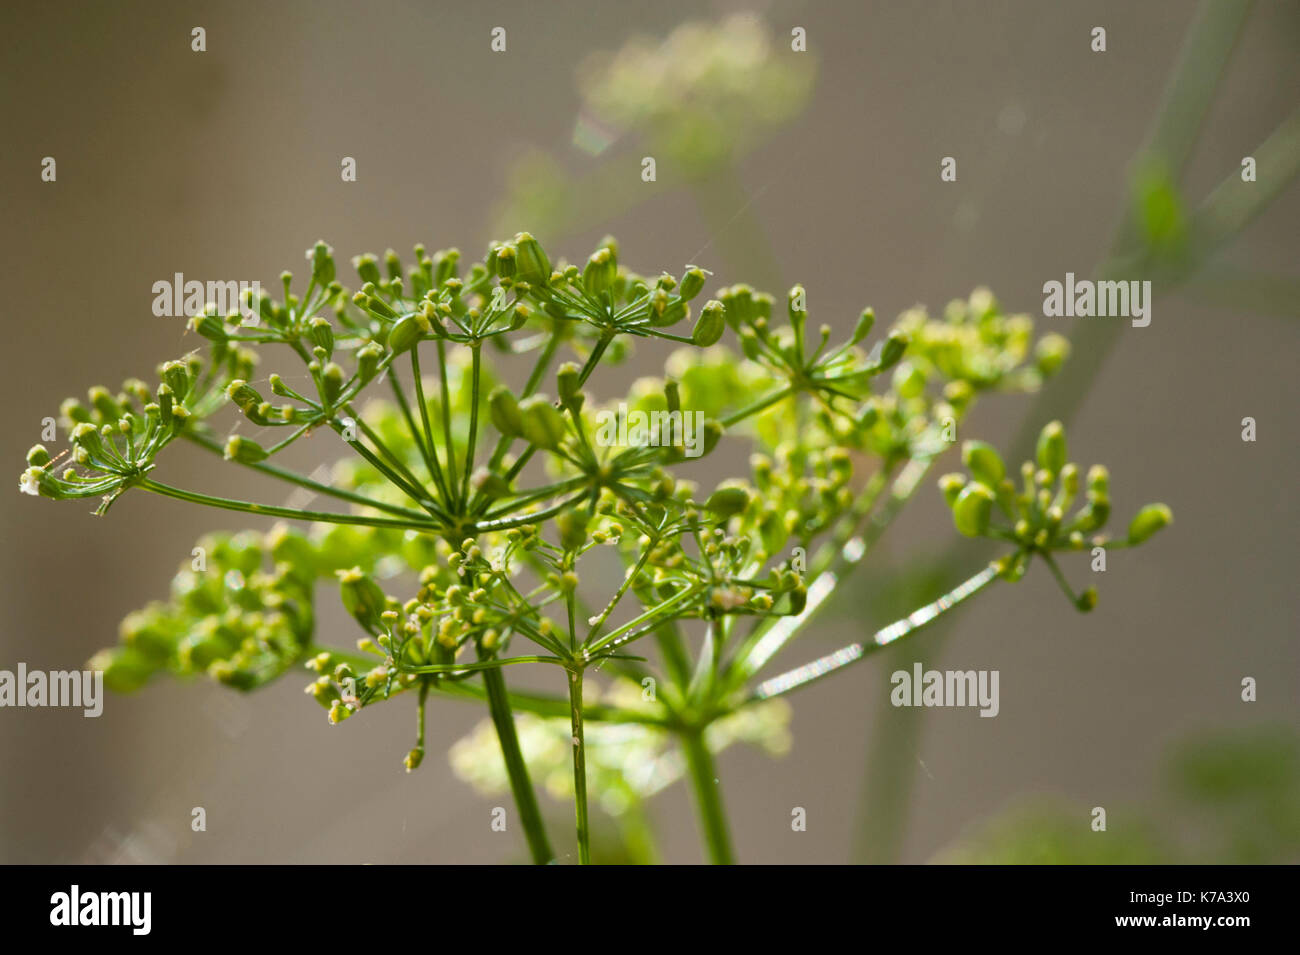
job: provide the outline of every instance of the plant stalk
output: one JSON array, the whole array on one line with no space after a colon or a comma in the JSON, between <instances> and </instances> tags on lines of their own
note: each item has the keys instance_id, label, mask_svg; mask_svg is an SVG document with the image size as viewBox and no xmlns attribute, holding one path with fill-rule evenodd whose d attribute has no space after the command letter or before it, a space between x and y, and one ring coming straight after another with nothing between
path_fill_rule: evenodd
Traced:
<instances>
[{"instance_id":1,"label":"plant stalk","mask_svg":"<svg viewBox=\"0 0 1300 955\"><path fill-rule=\"evenodd\" d=\"M585 761L585 749L582 694L583 690L583 674L581 669L572 669L570 673L569 685L575 794L575 810L579 865L590 865L589 825Z\"/></svg>"},{"instance_id":2,"label":"plant stalk","mask_svg":"<svg viewBox=\"0 0 1300 955\"><path fill-rule=\"evenodd\" d=\"M520 747L503 675L500 667L483 671L483 679L492 718L498 736L514 799L517 806L534 864L548 864L554 857L545 829L536 797Z\"/></svg>"},{"instance_id":3,"label":"plant stalk","mask_svg":"<svg viewBox=\"0 0 1300 955\"><path fill-rule=\"evenodd\" d=\"M713 758L704 740L704 729L684 731L680 737L695 795L700 824L711 864L724 865L736 864Z\"/></svg>"}]
</instances>

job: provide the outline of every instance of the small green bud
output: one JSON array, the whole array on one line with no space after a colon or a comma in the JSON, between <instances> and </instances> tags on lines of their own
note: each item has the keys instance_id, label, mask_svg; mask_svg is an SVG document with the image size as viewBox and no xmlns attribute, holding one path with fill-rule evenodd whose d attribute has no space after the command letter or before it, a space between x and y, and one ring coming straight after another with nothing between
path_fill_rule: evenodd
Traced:
<instances>
[{"instance_id":1,"label":"small green bud","mask_svg":"<svg viewBox=\"0 0 1300 955\"><path fill-rule=\"evenodd\" d=\"M507 244L498 249L495 260L497 273L501 278L512 279L517 273L517 253L513 246Z\"/></svg>"},{"instance_id":2,"label":"small green bud","mask_svg":"<svg viewBox=\"0 0 1300 955\"><path fill-rule=\"evenodd\" d=\"M51 459L47 449L42 444L36 444L29 449L26 458L28 465L35 467L42 467L48 464Z\"/></svg>"},{"instance_id":3,"label":"small green bud","mask_svg":"<svg viewBox=\"0 0 1300 955\"><path fill-rule=\"evenodd\" d=\"M521 232L516 235L513 243L517 254L518 269L516 277L537 288L545 288L549 283L552 269L549 260L540 244L532 235L526 232Z\"/></svg>"},{"instance_id":4,"label":"small green bud","mask_svg":"<svg viewBox=\"0 0 1300 955\"><path fill-rule=\"evenodd\" d=\"M1058 421L1052 421L1043 428L1038 441L1036 457L1039 467L1053 475L1058 474L1067 462L1067 453L1066 440L1063 425Z\"/></svg>"},{"instance_id":5,"label":"small green bud","mask_svg":"<svg viewBox=\"0 0 1300 955\"><path fill-rule=\"evenodd\" d=\"M311 262L313 279L322 287L326 287L334 280L336 272L332 248L322 240L319 240L312 249L307 251L307 259Z\"/></svg>"},{"instance_id":6,"label":"small green bud","mask_svg":"<svg viewBox=\"0 0 1300 955\"><path fill-rule=\"evenodd\" d=\"M224 446L224 459L246 464L256 464L266 459L268 455L267 451L254 441L239 435L231 435Z\"/></svg>"},{"instance_id":7,"label":"small green bud","mask_svg":"<svg viewBox=\"0 0 1300 955\"><path fill-rule=\"evenodd\" d=\"M728 518L743 511L749 505L749 496L747 491L740 487L724 487L716 490L710 496L705 503L705 508L723 518Z\"/></svg>"},{"instance_id":8,"label":"small green bud","mask_svg":"<svg viewBox=\"0 0 1300 955\"><path fill-rule=\"evenodd\" d=\"M352 264L363 283L372 283L377 285L381 280L381 275L378 268L377 259L373 254L367 253L352 258Z\"/></svg>"},{"instance_id":9,"label":"small green bud","mask_svg":"<svg viewBox=\"0 0 1300 955\"><path fill-rule=\"evenodd\" d=\"M559 410L555 408L548 398L542 395L532 395L518 405L522 434L529 441L537 446L551 450L558 449L567 434L564 418Z\"/></svg>"},{"instance_id":10,"label":"small green bud","mask_svg":"<svg viewBox=\"0 0 1300 955\"><path fill-rule=\"evenodd\" d=\"M330 361L321 372L322 396L326 404L332 406L342 393L346 377L342 367Z\"/></svg>"},{"instance_id":11,"label":"small green bud","mask_svg":"<svg viewBox=\"0 0 1300 955\"><path fill-rule=\"evenodd\" d=\"M489 415L494 427L504 436L511 437L521 436L523 432L521 416L517 402L510 390L504 386L498 386L489 395Z\"/></svg>"},{"instance_id":12,"label":"small green bud","mask_svg":"<svg viewBox=\"0 0 1300 955\"><path fill-rule=\"evenodd\" d=\"M1075 605L1080 612L1089 612L1096 607L1098 600L1098 594L1095 588L1089 586L1077 599Z\"/></svg>"},{"instance_id":13,"label":"small green bud","mask_svg":"<svg viewBox=\"0 0 1300 955\"><path fill-rule=\"evenodd\" d=\"M359 348L356 354L358 379L363 384L373 379L378 370L378 366L383 354L382 348L373 341Z\"/></svg>"},{"instance_id":14,"label":"small green bud","mask_svg":"<svg viewBox=\"0 0 1300 955\"><path fill-rule=\"evenodd\" d=\"M880 356L879 369L883 371L891 367L901 359L906 350L909 343L906 335L898 330L893 330L885 340L882 347Z\"/></svg>"},{"instance_id":15,"label":"small green bud","mask_svg":"<svg viewBox=\"0 0 1300 955\"><path fill-rule=\"evenodd\" d=\"M316 346L323 349L327 356L332 354L334 346L334 335L332 326L328 319L321 316L316 316L311 320L309 328L311 339Z\"/></svg>"},{"instance_id":16,"label":"small green bud","mask_svg":"<svg viewBox=\"0 0 1300 955\"><path fill-rule=\"evenodd\" d=\"M495 499L506 496L510 493L509 485L501 475L490 471L485 467L479 467L472 475L471 482L475 489L486 497Z\"/></svg>"},{"instance_id":17,"label":"small green bud","mask_svg":"<svg viewBox=\"0 0 1300 955\"><path fill-rule=\"evenodd\" d=\"M1128 541L1133 544L1140 544L1172 522L1172 513L1169 507L1161 503L1145 505L1131 521L1128 531Z\"/></svg>"},{"instance_id":18,"label":"small green bud","mask_svg":"<svg viewBox=\"0 0 1300 955\"><path fill-rule=\"evenodd\" d=\"M399 320L389 332L388 341L388 346L396 355L408 350L412 347L425 335L432 331L432 324L423 312L415 312Z\"/></svg>"},{"instance_id":19,"label":"small green bud","mask_svg":"<svg viewBox=\"0 0 1300 955\"><path fill-rule=\"evenodd\" d=\"M112 692L129 693L142 687L154 671L146 657L136 649L129 647L116 647L100 651L87 663L90 669L100 671L104 674L104 683Z\"/></svg>"},{"instance_id":20,"label":"small green bud","mask_svg":"<svg viewBox=\"0 0 1300 955\"><path fill-rule=\"evenodd\" d=\"M183 401L189 391L190 381L189 373L185 362L173 360L163 364L161 371L161 378L171 389L174 397L177 402Z\"/></svg>"},{"instance_id":21,"label":"small green bud","mask_svg":"<svg viewBox=\"0 0 1300 955\"><path fill-rule=\"evenodd\" d=\"M1055 373L1069 356L1070 352L1070 346L1069 341L1059 334L1052 333L1041 338L1036 345L1034 352L1036 365L1041 373L1045 376L1050 376Z\"/></svg>"},{"instance_id":22,"label":"small green bud","mask_svg":"<svg viewBox=\"0 0 1300 955\"><path fill-rule=\"evenodd\" d=\"M586 543L587 537L587 531L591 517L591 512L585 509L572 509L560 513L555 519L556 526L559 531L561 547L567 552L576 551Z\"/></svg>"},{"instance_id":23,"label":"small green bud","mask_svg":"<svg viewBox=\"0 0 1300 955\"><path fill-rule=\"evenodd\" d=\"M963 443L962 455L963 461L975 480L990 488L995 488L1005 476L1005 466L998 452L990 445L981 441L969 440Z\"/></svg>"},{"instance_id":24,"label":"small green bud","mask_svg":"<svg viewBox=\"0 0 1300 955\"><path fill-rule=\"evenodd\" d=\"M961 491L965 486L967 482L965 475L958 473L951 473L942 476L939 480L939 486L945 500L949 507L953 507Z\"/></svg>"},{"instance_id":25,"label":"small green bud","mask_svg":"<svg viewBox=\"0 0 1300 955\"><path fill-rule=\"evenodd\" d=\"M703 289L706 279L705 271L694 266L688 266L679 283L678 294L684 301L689 301L695 298Z\"/></svg>"},{"instance_id":26,"label":"small green bud","mask_svg":"<svg viewBox=\"0 0 1300 955\"><path fill-rule=\"evenodd\" d=\"M704 306L692 332L692 340L697 346L708 347L717 343L720 339L725 328L726 310L722 303L716 300L711 300Z\"/></svg>"},{"instance_id":27,"label":"small green bud","mask_svg":"<svg viewBox=\"0 0 1300 955\"><path fill-rule=\"evenodd\" d=\"M1087 486L1089 495L1095 495L1106 496L1109 491L1109 472L1105 466L1099 464L1091 466L1087 475Z\"/></svg>"},{"instance_id":28,"label":"small green bud","mask_svg":"<svg viewBox=\"0 0 1300 955\"><path fill-rule=\"evenodd\" d=\"M875 321L875 315L874 310L866 307L863 311L856 325L851 339L852 343L856 345L862 341L868 336Z\"/></svg>"},{"instance_id":29,"label":"small green bud","mask_svg":"<svg viewBox=\"0 0 1300 955\"><path fill-rule=\"evenodd\" d=\"M194 315L189 321L190 328L197 332L202 336L213 341L225 341L228 337L224 322L221 318L213 314Z\"/></svg>"},{"instance_id":30,"label":"small green bud","mask_svg":"<svg viewBox=\"0 0 1300 955\"><path fill-rule=\"evenodd\" d=\"M363 628L372 634L381 633L381 615L387 608L387 601L383 592L373 579L361 571L360 567L354 567L348 570L338 571L342 603L349 614L353 616Z\"/></svg>"},{"instance_id":31,"label":"small green bud","mask_svg":"<svg viewBox=\"0 0 1300 955\"><path fill-rule=\"evenodd\" d=\"M564 362L557 371L557 388L560 402L566 407L582 404L582 397L579 382L581 368L574 362Z\"/></svg>"},{"instance_id":32,"label":"small green bud","mask_svg":"<svg viewBox=\"0 0 1300 955\"><path fill-rule=\"evenodd\" d=\"M962 535L973 537L978 536L986 532L988 528L994 499L993 492L982 483L971 483L961 490L952 506L955 526Z\"/></svg>"},{"instance_id":33,"label":"small green bud","mask_svg":"<svg viewBox=\"0 0 1300 955\"><path fill-rule=\"evenodd\" d=\"M259 392L242 380L236 379L227 386L226 395L241 411L247 415L254 411L263 400Z\"/></svg>"},{"instance_id":34,"label":"small green bud","mask_svg":"<svg viewBox=\"0 0 1300 955\"><path fill-rule=\"evenodd\" d=\"M617 276L617 266L613 252L608 247L602 247L591 255L583 271L583 284L587 292L594 296L599 296L606 292L612 287Z\"/></svg>"},{"instance_id":35,"label":"small green bud","mask_svg":"<svg viewBox=\"0 0 1300 955\"><path fill-rule=\"evenodd\" d=\"M896 367L892 380L893 388L902 399L911 399L921 396L924 392L926 384L926 375L920 367L910 362L903 362Z\"/></svg>"}]
</instances>

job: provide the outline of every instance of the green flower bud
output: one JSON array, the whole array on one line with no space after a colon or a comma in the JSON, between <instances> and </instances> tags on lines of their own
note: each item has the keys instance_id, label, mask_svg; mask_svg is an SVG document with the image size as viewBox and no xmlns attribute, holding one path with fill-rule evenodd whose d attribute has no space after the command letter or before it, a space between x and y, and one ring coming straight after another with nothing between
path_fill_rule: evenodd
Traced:
<instances>
[{"instance_id":1,"label":"green flower bud","mask_svg":"<svg viewBox=\"0 0 1300 955\"><path fill-rule=\"evenodd\" d=\"M400 281L402 277L402 268L399 256L390 248L386 250L384 258L387 275L390 281Z\"/></svg>"},{"instance_id":2,"label":"green flower bud","mask_svg":"<svg viewBox=\"0 0 1300 955\"><path fill-rule=\"evenodd\" d=\"M889 334L882 346L878 368L882 371L891 367L901 359L909 344L907 336L901 331L896 329Z\"/></svg>"},{"instance_id":3,"label":"green flower bud","mask_svg":"<svg viewBox=\"0 0 1300 955\"><path fill-rule=\"evenodd\" d=\"M267 451L254 441L239 435L231 435L227 441L224 450L224 459L246 464L254 464L262 461L268 457Z\"/></svg>"},{"instance_id":4,"label":"green flower bud","mask_svg":"<svg viewBox=\"0 0 1300 955\"><path fill-rule=\"evenodd\" d=\"M154 669L147 658L137 650L129 647L117 647L99 651L88 663L89 668L104 673L104 685L113 692L128 693L133 692L143 686L152 674Z\"/></svg>"},{"instance_id":5,"label":"green flower bud","mask_svg":"<svg viewBox=\"0 0 1300 955\"><path fill-rule=\"evenodd\" d=\"M372 380L377 372L379 363L383 354L382 348L373 341L359 348L356 354L357 364L357 373L359 380L363 384Z\"/></svg>"},{"instance_id":6,"label":"green flower bud","mask_svg":"<svg viewBox=\"0 0 1300 955\"><path fill-rule=\"evenodd\" d=\"M160 377L170 388L176 401L183 401L189 391L190 379L187 366L185 362L173 360L167 362L162 365Z\"/></svg>"},{"instance_id":7,"label":"green flower bud","mask_svg":"<svg viewBox=\"0 0 1300 955\"><path fill-rule=\"evenodd\" d=\"M1098 600L1098 594L1095 588L1090 587L1077 597L1075 604L1076 608L1081 612L1089 612L1096 607Z\"/></svg>"},{"instance_id":8,"label":"green flower bud","mask_svg":"<svg viewBox=\"0 0 1300 955\"><path fill-rule=\"evenodd\" d=\"M678 323L689 316L690 310L686 303L679 299L670 297L660 289L656 294L656 298L662 295L661 306L657 303L653 304L649 321L650 325L654 327L668 327Z\"/></svg>"},{"instance_id":9,"label":"green flower bud","mask_svg":"<svg viewBox=\"0 0 1300 955\"><path fill-rule=\"evenodd\" d=\"M506 496L510 493L509 485L501 475L490 471L485 467L477 468L471 478L471 482L476 491L488 498L494 499Z\"/></svg>"},{"instance_id":10,"label":"green flower bud","mask_svg":"<svg viewBox=\"0 0 1300 955\"><path fill-rule=\"evenodd\" d=\"M720 292L719 296L725 308L725 314L728 320L736 327L749 324L759 315L754 303L753 290L750 286L743 284L737 284Z\"/></svg>"},{"instance_id":11,"label":"green flower bud","mask_svg":"<svg viewBox=\"0 0 1300 955\"><path fill-rule=\"evenodd\" d=\"M497 273L501 278L510 279L516 275L518 266L516 249L511 245L506 244L497 251L496 260Z\"/></svg>"},{"instance_id":12,"label":"green flower bud","mask_svg":"<svg viewBox=\"0 0 1300 955\"><path fill-rule=\"evenodd\" d=\"M694 266L688 266L681 279L679 285L678 294L684 301L689 301L695 298L703 289L706 279L705 271Z\"/></svg>"},{"instance_id":13,"label":"green flower bud","mask_svg":"<svg viewBox=\"0 0 1300 955\"><path fill-rule=\"evenodd\" d=\"M263 400L259 392L242 380L236 379L227 386L226 395L241 411L247 415L253 412Z\"/></svg>"},{"instance_id":14,"label":"green flower bud","mask_svg":"<svg viewBox=\"0 0 1300 955\"><path fill-rule=\"evenodd\" d=\"M522 232L515 235L514 244L517 256L517 277L537 288L544 288L549 284L551 273L550 262L540 244L532 235L526 232Z\"/></svg>"},{"instance_id":15,"label":"green flower bud","mask_svg":"<svg viewBox=\"0 0 1300 955\"><path fill-rule=\"evenodd\" d=\"M797 340L801 342L808 315L806 305L806 291L801 284L796 284L789 290L787 298L787 314Z\"/></svg>"},{"instance_id":16,"label":"green flower bud","mask_svg":"<svg viewBox=\"0 0 1300 955\"><path fill-rule=\"evenodd\" d=\"M722 303L716 300L711 300L704 306L692 332L692 340L697 346L708 347L717 343L720 339L725 328L726 310Z\"/></svg>"},{"instance_id":17,"label":"green flower bud","mask_svg":"<svg viewBox=\"0 0 1300 955\"><path fill-rule=\"evenodd\" d=\"M1096 494L1090 491L1088 503L1077 513L1076 517L1072 523L1072 527L1084 533L1088 533L1099 529L1105 525L1110 513L1110 500L1105 494Z\"/></svg>"},{"instance_id":18,"label":"green flower bud","mask_svg":"<svg viewBox=\"0 0 1300 955\"><path fill-rule=\"evenodd\" d=\"M1172 513L1169 507L1161 503L1145 505L1131 521L1128 531L1128 541L1133 544L1140 544L1157 532L1172 522Z\"/></svg>"},{"instance_id":19,"label":"green flower bud","mask_svg":"<svg viewBox=\"0 0 1300 955\"><path fill-rule=\"evenodd\" d=\"M378 268L377 259L373 254L368 253L352 258L352 264L363 283L372 283L377 285L381 280L381 275Z\"/></svg>"},{"instance_id":20,"label":"green flower bud","mask_svg":"<svg viewBox=\"0 0 1300 955\"><path fill-rule=\"evenodd\" d=\"M325 287L334 281L336 272L332 248L326 244L323 240L319 240L312 249L307 251L307 257L312 266L312 277L320 286Z\"/></svg>"},{"instance_id":21,"label":"green flower bud","mask_svg":"<svg viewBox=\"0 0 1300 955\"><path fill-rule=\"evenodd\" d=\"M587 292L594 296L599 296L606 292L612 287L617 276L617 266L613 252L608 247L599 249L591 255L583 271L583 284Z\"/></svg>"},{"instance_id":22,"label":"green flower bud","mask_svg":"<svg viewBox=\"0 0 1300 955\"><path fill-rule=\"evenodd\" d=\"M749 494L744 488L731 486L720 488L714 491L704 504L706 509L725 519L742 512L749 504Z\"/></svg>"},{"instance_id":23,"label":"green flower bud","mask_svg":"<svg viewBox=\"0 0 1300 955\"><path fill-rule=\"evenodd\" d=\"M557 450L567 434L564 418L560 411L554 407L548 398L542 395L532 395L518 405L522 434L529 441L537 446L551 450Z\"/></svg>"},{"instance_id":24,"label":"green flower bud","mask_svg":"<svg viewBox=\"0 0 1300 955\"><path fill-rule=\"evenodd\" d=\"M975 480L990 488L995 488L1005 476L1005 466L998 452L990 445L982 441L970 440L963 443L962 460Z\"/></svg>"},{"instance_id":25,"label":"green flower bud","mask_svg":"<svg viewBox=\"0 0 1300 955\"><path fill-rule=\"evenodd\" d=\"M1053 475L1058 474L1067 462L1067 450L1064 429L1060 421L1052 421L1043 428L1038 441L1036 457L1039 467Z\"/></svg>"},{"instance_id":26,"label":"green flower bud","mask_svg":"<svg viewBox=\"0 0 1300 955\"><path fill-rule=\"evenodd\" d=\"M340 591L342 603L349 614L370 634L382 633L381 616L387 608L387 599L378 584L358 567L354 567L348 570L336 571L340 581Z\"/></svg>"},{"instance_id":27,"label":"green flower bud","mask_svg":"<svg viewBox=\"0 0 1300 955\"><path fill-rule=\"evenodd\" d=\"M225 341L228 337L224 322L221 318L213 314L205 314L193 316L189 321L189 327L207 339L214 341Z\"/></svg>"},{"instance_id":28,"label":"green flower bud","mask_svg":"<svg viewBox=\"0 0 1300 955\"><path fill-rule=\"evenodd\" d=\"M388 346L397 355L410 349L425 335L429 334L432 330L432 324L423 312L416 312L404 317L394 324L388 335Z\"/></svg>"},{"instance_id":29,"label":"green flower bud","mask_svg":"<svg viewBox=\"0 0 1300 955\"><path fill-rule=\"evenodd\" d=\"M579 380L581 370L575 362L564 362L557 371L557 388L560 402L566 407L581 406L583 396L580 390Z\"/></svg>"},{"instance_id":30,"label":"green flower bud","mask_svg":"<svg viewBox=\"0 0 1300 955\"><path fill-rule=\"evenodd\" d=\"M856 325L851 339L852 343L856 345L862 341L868 336L875 321L875 317L874 310L866 307L863 311Z\"/></svg>"},{"instance_id":31,"label":"green flower bud","mask_svg":"<svg viewBox=\"0 0 1300 955\"><path fill-rule=\"evenodd\" d=\"M321 316L316 316L311 320L309 329L311 339L316 346L324 349L327 355L332 354L334 346L334 335L332 326L328 319Z\"/></svg>"},{"instance_id":32,"label":"green flower bud","mask_svg":"<svg viewBox=\"0 0 1300 955\"><path fill-rule=\"evenodd\" d=\"M1040 372L1045 376L1050 376L1055 373L1069 356L1070 352L1070 346L1069 341L1059 334L1052 333L1045 336L1038 341L1034 349L1035 362Z\"/></svg>"},{"instance_id":33,"label":"green flower bud","mask_svg":"<svg viewBox=\"0 0 1300 955\"><path fill-rule=\"evenodd\" d=\"M910 362L903 362L896 367L892 380L893 388L901 398L906 399L916 398L923 394L926 386L926 376L920 367Z\"/></svg>"},{"instance_id":34,"label":"green flower bud","mask_svg":"<svg viewBox=\"0 0 1300 955\"><path fill-rule=\"evenodd\" d=\"M42 444L36 444L29 449L26 458L28 464L34 467L42 467L48 464L51 459L47 449Z\"/></svg>"},{"instance_id":35,"label":"green flower bud","mask_svg":"<svg viewBox=\"0 0 1300 955\"><path fill-rule=\"evenodd\" d=\"M961 491L965 486L967 482L965 475L958 473L951 473L942 476L939 480L939 486L945 500L949 507L953 507Z\"/></svg>"},{"instance_id":36,"label":"green flower bud","mask_svg":"<svg viewBox=\"0 0 1300 955\"><path fill-rule=\"evenodd\" d=\"M1090 496L1106 496L1109 491L1109 473L1106 467L1098 464L1091 467L1087 475L1087 488Z\"/></svg>"},{"instance_id":37,"label":"green flower bud","mask_svg":"<svg viewBox=\"0 0 1300 955\"><path fill-rule=\"evenodd\" d=\"M346 377L342 368L335 363L331 362L324 367L321 373L321 386L322 396L326 404L332 406L342 393Z\"/></svg>"},{"instance_id":38,"label":"green flower bud","mask_svg":"<svg viewBox=\"0 0 1300 955\"><path fill-rule=\"evenodd\" d=\"M591 512L585 509L572 509L560 513L555 519L556 526L560 535L560 542L563 550L567 552L576 551L586 543L587 537L587 531L591 517Z\"/></svg>"},{"instance_id":39,"label":"green flower bud","mask_svg":"<svg viewBox=\"0 0 1300 955\"><path fill-rule=\"evenodd\" d=\"M489 396L489 414L493 425L503 436L517 437L522 435L522 420L517 402L510 390L504 386L497 386Z\"/></svg>"},{"instance_id":40,"label":"green flower bud","mask_svg":"<svg viewBox=\"0 0 1300 955\"><path fill-rule=\"evenodd\" d=\"M994 493L982 483L971 483L961 490L952 506L955 525L960 534L972 537L981 535L987 531L994 501Z\"/></svg>"}]
</instances>

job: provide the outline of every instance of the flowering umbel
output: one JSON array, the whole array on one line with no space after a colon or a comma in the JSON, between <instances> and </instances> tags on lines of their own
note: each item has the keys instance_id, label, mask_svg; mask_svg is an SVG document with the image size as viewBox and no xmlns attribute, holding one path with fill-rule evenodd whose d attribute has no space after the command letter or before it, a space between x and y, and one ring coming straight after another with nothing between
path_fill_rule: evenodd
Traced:
<instances>
[{"instance_id":1,"label":"flowering umbel","mask_svg":"<svg viewBox=\"0 0 1300 955\"><path fill-rule=\"evenodd\" d=\"M863 646L755 684L761 670L798 635L881 536L984 393L1030 391L1060 366L1069 349L1057 335L1035 340L1030 318L1005 313L985 289L932 315L914 308L881 333L867 308L845 336L811 322L810 291L795 285L780 308L773 296L738 283L704 296L709 273L695 264L647 278L626 268L614 239L604 240L579 266L551 256L531 233L520 233L466 266L458 250L416 251L409 268L392 252L354 258L359 288L344 288L327 243L308 249L309 278L300 294L286 272L280 301L262 295L224 318L210 308L191 324L207 347L159 367L156 387L134 380L62 405L68 449L31 448L19 489L57 499L102 497L99 514L132 487L189 503L306 524L203 539L177 577L169 601L151 604L125 621L119 645L93 660L114 689L135 690L155 673L198 674L247 691L303 665L315 674L306 689L336 724L396 696L416 700L416 740L403 761L409 772L425 761L425 705L431 696L486 702L533 858L553 859L515 726L515 712L569 728L580 861L588 859L587 747L615 737L585 725L640 727L656 748L674 744L693 778L712 776L711 755L762 701L812 682L866 655ZM1100 536L1109 512L1108 474L1096 465L1084 477L1068 459L1063 428L1052 422L1016 486L991 445L967 439L961 452L968 472L940 480L960 534L987 537L1009 548L995 565L883 633L896 640L997 579L1017 579L1037 556L1066 587L1053 555L1087 546L1136 547L1172 520L1163 504L1142 509L1120 542ZM295 489L285 505L239 500L172 486L160 479L160 453L177 440ZM604 402L597 397L598 369L620 363L634 343L671 345L662 376L637 379ZM316 590L328 580L359 631L355 647L326 643L316 631ZM727 441L749 453L746 473L701 488L694 462ZM510 692L504 672L520 665L549 667L563 676L564 695ZM333 464L308 475L281 465L281 452L310 437ZM498 380L494 355L532 359L522 384ZM584 698L584 678L600 669L620 692ZM630 418L652 421L647 440L624 439ZM592 758L597 780L608 780L618 762ZM725 833L713 833L715 855L728 855ZM1085 610L1097 599L1090 591L1072 600Z\"/></svg>"}]
</instances>

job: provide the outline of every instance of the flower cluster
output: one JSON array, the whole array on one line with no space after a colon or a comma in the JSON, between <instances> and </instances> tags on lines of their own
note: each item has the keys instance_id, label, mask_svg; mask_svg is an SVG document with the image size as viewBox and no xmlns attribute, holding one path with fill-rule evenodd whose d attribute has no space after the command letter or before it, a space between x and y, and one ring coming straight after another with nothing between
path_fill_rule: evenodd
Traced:
<instances>
[{"instance_id":1,"label":"flower cluster","mask_svg":"<svg viewBox=\"0 0 1300 955\"><path fill-rule=\"evenodd\" d=\"M156 390L129 381L116 397L101 387L62 408L74 465L56 477L50 451L34 447L20 487L54 498L104 496L104 507L131 488L233 512L305 522L307 529L208 537L175 581L172 598L129 617L119 646L94 659L114 688L132 690L156 672L208 675L238 689L258 688L296 665L316 673L307 690L338 724L377 702L416 697L417 730L407 769L425 757L425 703L431 695L485 702L535 859L553 857L532 793L514 714L569 723L580 858L588 851L587 768L606 794L617 760L586 759L609 725L640 727L654 748L676 743L693 778L711 774L710 755L760 703L864 657L863 648L753 684L762 669L796 636L885 531L984 393L1030 391L1059 367L1069 349L1057 335L1035 340L1029 317L1005 313L985 289L933 316L914 308L881 333L867 308L843 338L828 324L812 326L805 287L790 288L782 310L771 295L738 283L704 296L710 273L692 264L649 278L625 268L616 241L607 238L579 265L553 260L534 236L522 232L467 265L458 251L417 249L409 267L393 252L355 257L356 289L341 284L332 249L321 241L306 252L310 275L300 295L286 272L280 301L259 294L225 317L210 308L191 322L209 352L164 364ZM1144 508L1118 545L1098 536L1110 506L1104 468L1088 472L1084 505L1070 517L1081 480L1053 423L1018 490L990 445L965 441L966 475L941 480L959 531L1006 544L1000 577L1015 580L1037 556L1060 578L1053 552L1140 543L1170 520L1163 505ZM159 452L177 440L295 488L288 504L242 501L176 487L159 480ZM620 362L634 342L671 344L663 373L597 399L598 369ZM315 587L331 579L361 634L354 649L331 645L313 633ZM565 695L511 692L503 671L519 664L547 667L564 675ZM749 456L746 472L702 488L694 464L726 443ZM308 476L278 464L281 451L309 438L339 461ZM593 702L583 695L583 677L598 668L622 686L657 686L650 698L632 704L616 693ZM995 578L984 570L913 619L932 620ZM526 381L512 386L498 373L496 359L533 361ZM653 418L652 441L619 437L632 413ZM724 854L726 834L712 833L711 845ZM729 330L740 351L721 344Z\"/></svg>"}]
</instances>

